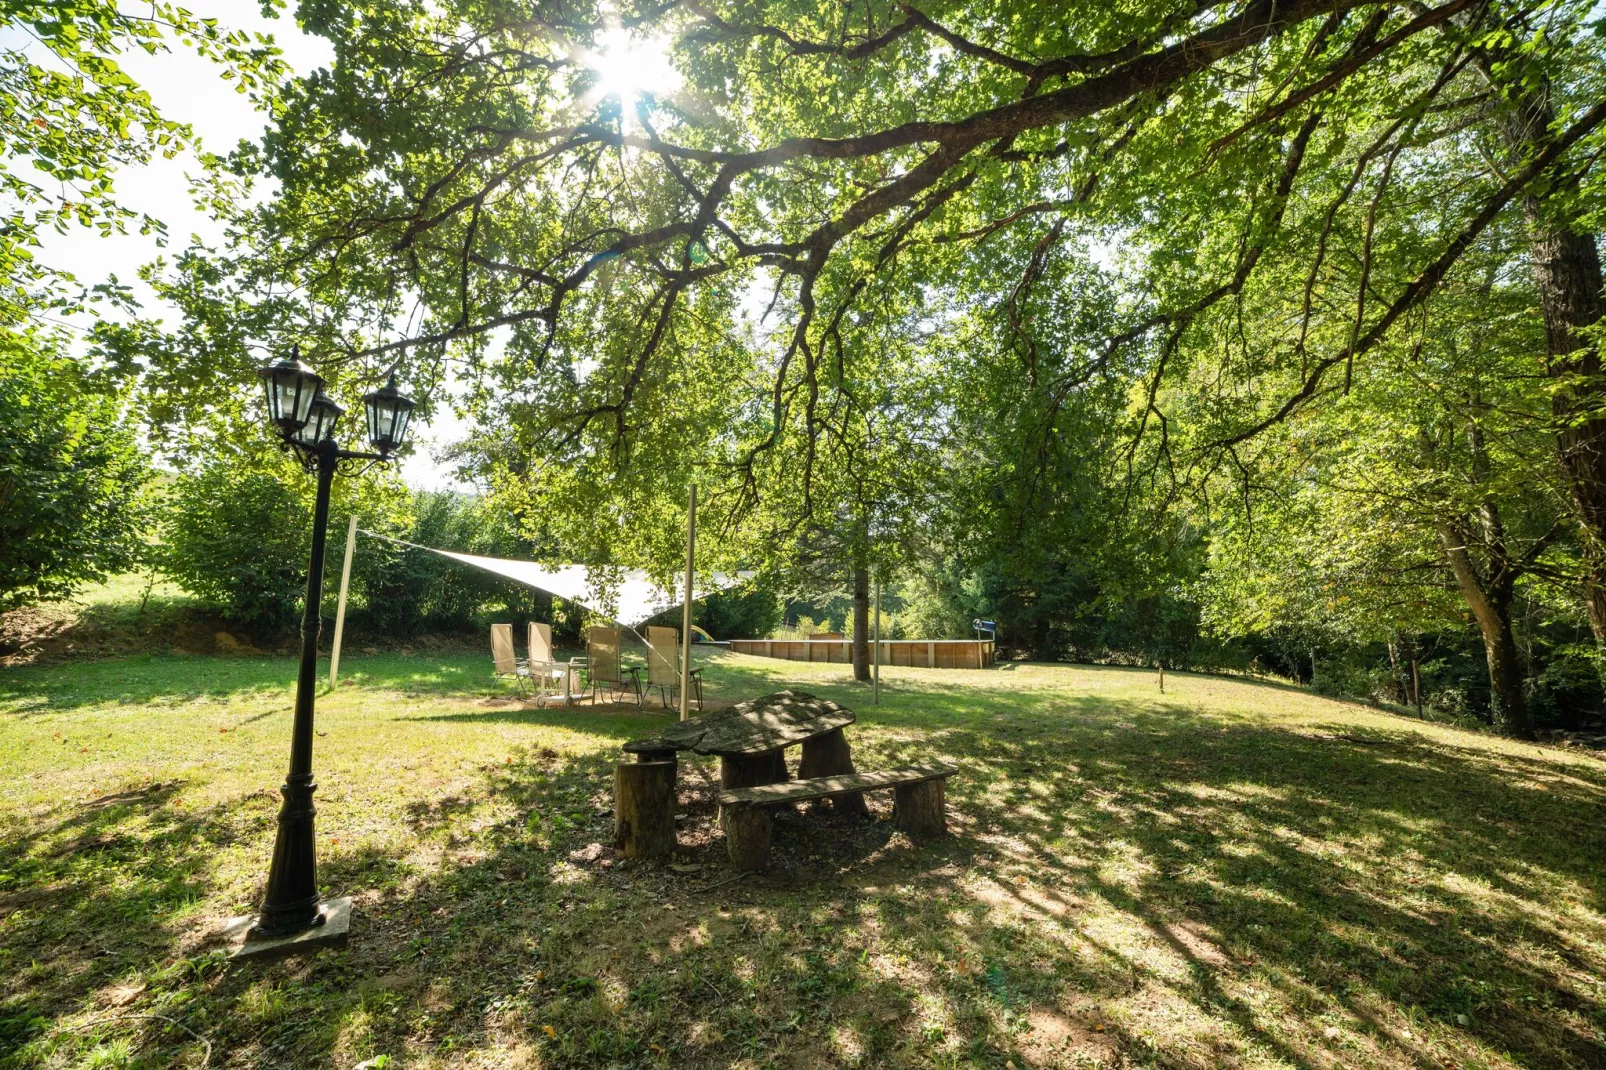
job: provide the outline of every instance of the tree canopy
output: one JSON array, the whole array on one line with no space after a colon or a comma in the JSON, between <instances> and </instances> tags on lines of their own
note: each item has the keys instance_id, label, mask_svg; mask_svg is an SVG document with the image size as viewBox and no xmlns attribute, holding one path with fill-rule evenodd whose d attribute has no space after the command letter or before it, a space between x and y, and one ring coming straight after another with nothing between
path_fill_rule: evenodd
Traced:
<instances>
[{"instance_id":1,"label":"tree canopy","mask_svg":"<svg viewBox=\"0 0 1606 1070\"><path fill-rule=\"evenodd\" d=\"M208 196L231 230L219 248L192 247L148 275L182 320L103 326L99 352L122 367L157 367L145 414L160 445L181 453L250 428L239 390L262 353L298 343L348 396L396 370L434 405L458 404L474 429L455 457L537 534L573 557L673 568L687 484L702 487L713 561L806 565L811 546L877 569L943 558L986 565L1004 586L1095 575L1107 605L1198 605L1219 628L1301 627L1357 639L1461 617L1480 628L1497 697L1517 601L1565 602L1606 644L1606 389L1599 365L1605 21L1594 3L1205 0L1161 4L677 2L615 6L532 0L305 1L295 17L333 46L333 64L274 86L267 136L232 152ZM1346 587L1340 612L1319 592L1322 575Z\"/></svg>"}]
</instances>

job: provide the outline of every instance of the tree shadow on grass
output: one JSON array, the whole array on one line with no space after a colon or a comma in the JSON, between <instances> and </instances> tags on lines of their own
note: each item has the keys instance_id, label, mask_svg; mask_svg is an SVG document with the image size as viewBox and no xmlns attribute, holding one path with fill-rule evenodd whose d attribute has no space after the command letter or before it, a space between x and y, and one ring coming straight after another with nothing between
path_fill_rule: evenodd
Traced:
<instances>
[{"instance_id":1,"label":"tree shadow on grass","mask_svg":"<svg viewBox=\"0 0 1606 1070\"><path fill-rule=\"evenodd\" d=\"M382 1052L404 1062L526 1058L542 1066L961 1065L1116 1063L1209 1067L1250 1061L1296 1066L1519 1064L1586 1067L1606 1062L1600 995L1589 979L1601 973L1605 770L1514 747L1497 750L1406 733L1358 743L1316 727L1285 730L1169 706L1112 710L1108 701L1025 696L1000 720L976 717L970 703L897 713L853 738L861 768L948 757L964 768L950 784L951 839L914 846L890 828L885 798L872 797L879 821L856 823L799 816L778 822L778 873L732 881L713 822L712 762L681 765L682 852L672 865L615 861L607 850L613 749L516 751L457 796L397 808L420 847L339 852L324 868L326 887L358 896L351 951L153 984L131 1009L153 1008L178 993L225 1063L341 1068ZM206 895L213 833L200 824L172 860L180 885ZM583 711L536 710L518 716L611 739L638 733L627 721L588 721ZM51 1006L89 999L109 975L65 970L48 983ZM70 881L115 886L142 863L132 854ZM41 962L72 961L73 936L64 930L31 946ZM145 919L150 959L172 949L171 925ZM162 1055L194 1050L180 1033L141 1033ZM478 798L500 817L480 828L469 822ZM105 931L117 911L84 918L83 931ZM61 823L45 835L50 845L82 833ZM137 909L178 914L167 900Z\"/></svg>"},{"instance_id":2,"label":"tree shadow on grass","mask_svg":"<svg viewBox=\"0 0 1606 1070\"><path fill-rule=\"evenodd\" d=\"M181 781L136 786L82 803L64 802L46 814L35 815L26 828L10 827L0 842L0 961L9 966L0 977L0 1017L10 1024L0 1028L0 1066L15 1049L38 1034L49 1021L89 993L105 989L152 963L166 960L177 943L170 921L213 893L206 861L240 837L259 832L247 817L217 809L192 812L184 807Z\"/></svg>"},{"instance_id":3,"label":"tree shadow on grass","mask_svg":"<svg viewBox=\"0 0 1606 1070\"><path fill-rule=\"evenodd\" d=\"M0 675L0 710L16 716L37 716L67 712L93 706L162 704L207 700L225 702L256 694L292 700L298 663L293 657L147 656L99 659L10 669ZM502 693L486 659L449 652L434 656L378 656L343 660L340 693L352 689L380 689L399 692L408 697L496 695ZM327 657L319 663L319 699L327 698Z\"/></svg>"}]
</instances>

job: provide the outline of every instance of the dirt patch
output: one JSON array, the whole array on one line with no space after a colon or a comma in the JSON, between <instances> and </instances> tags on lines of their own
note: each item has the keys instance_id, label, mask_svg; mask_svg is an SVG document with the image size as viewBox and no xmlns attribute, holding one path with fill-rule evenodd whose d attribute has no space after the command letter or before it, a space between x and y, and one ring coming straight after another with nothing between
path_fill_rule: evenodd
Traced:
<instances>
[{"instance_id":1,"label":"dirt patch","mask_svg":"<svg viewBox=\"0 0 1606 1070\"><path fill-rule=\"evenodd\" d=\"M111 607L63 601L25 606L0 615L0 666L13 667L71 660L147 653L260 655L265 652L231 629L214 613L193 605L156 604L143 613L126 606ZM279 652L290 648L281 644Z\"/></svg>"},{"instance_id":2,"label":"dirt patch","mask_svg":"<svg viewBox=\"0 0 1606 1070\"><path fill-rule=\"evenodd\" d=\"M1020 1037L1018 1052L1025 1063L1032 1067L1057 1067L1114 1066L1119 1057L1120 1045L1105 1023L1099 1020L1096 1013L1084 1012L1073 1015L1046 1008L1038 1008L1028 1012L1025 1016L1028 1029Z\"/></svg>"},{"instance_id":3,"label":"dirt patch","mask_svg":"<svg viewBox=\"0 0 1606 1070\"><path fill-rule=\"evenodd\" d=\"M1184 951L1193 960L1214 968L1230 966L1230 959L1208 936L1203 926L1189 920L1172 923L1164 923L1161 927L1164 934Z\"/></svg>"}]
</instances>

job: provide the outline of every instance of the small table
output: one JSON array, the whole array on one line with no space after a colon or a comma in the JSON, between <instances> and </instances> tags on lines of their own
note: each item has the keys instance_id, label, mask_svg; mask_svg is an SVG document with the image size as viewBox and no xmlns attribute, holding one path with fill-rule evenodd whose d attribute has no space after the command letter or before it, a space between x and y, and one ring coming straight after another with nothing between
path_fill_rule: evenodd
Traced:
<instances>
[{"instance_id":1,"label":"small table","mask_svg":"<svg viewBox=\"0 0 1606 1070\"><path fill-rule=\"evenodd\" d=\"M564 661L556 661L545 663L540 670L554 680L561 676L563 683L563 707L570 707L574 705L574 693L577 680L587 663L585 658L579 657Z\"/></svg>"}]
</instances>

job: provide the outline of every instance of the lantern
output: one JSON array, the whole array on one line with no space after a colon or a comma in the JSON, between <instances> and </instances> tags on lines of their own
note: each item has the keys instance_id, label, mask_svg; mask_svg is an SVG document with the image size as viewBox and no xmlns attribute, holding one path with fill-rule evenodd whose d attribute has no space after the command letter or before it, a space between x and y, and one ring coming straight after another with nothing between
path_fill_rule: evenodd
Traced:
<instances>
[{"instance_id":1,"label":"lantern","mask_svg":"<svg viewBox=\"0 0 1606 1070\"><path fill-rule=\"evenodd\" d=\"M336 424L343 412L343 407L334 402L320 388L311 402L309 415L301 428L295 435L293 439L298 445L309 448L315 448L324 441L333 438Z\"/></svg>"},{"instance_id":2,"label":"lantern","mask_svg":"<svg viewBox=\"0 0 1606 1070\"><path fill-rule=\"evenodd\" d=\"M260 368L257 373L263 384L265 392L268 420L286 439L297 434L308 420L313 401L324 381L313 370L299 360L299 349L295 348L291 357Z\"/></svg>"},{"instance_id":3,"label":"lantern","mask_svg":"<svg viewBox=\"0 0 1606 1070\"><path fill-rule=\"evenodd\" d=\"M368 394L364 397L368 426L368 435L371 445L382 455L387 455L404 444L415 402L398 391L393 373L385 386Z\"/></svg>"}]
</instances>

